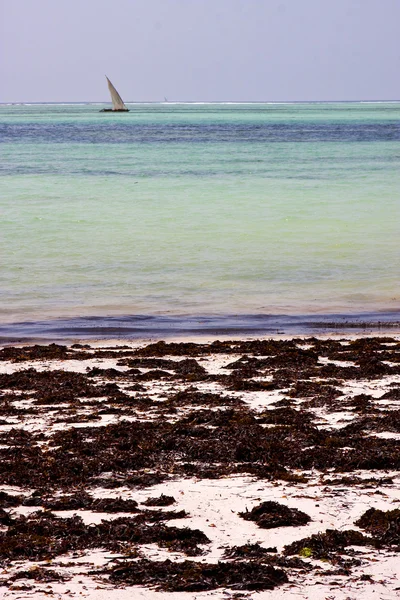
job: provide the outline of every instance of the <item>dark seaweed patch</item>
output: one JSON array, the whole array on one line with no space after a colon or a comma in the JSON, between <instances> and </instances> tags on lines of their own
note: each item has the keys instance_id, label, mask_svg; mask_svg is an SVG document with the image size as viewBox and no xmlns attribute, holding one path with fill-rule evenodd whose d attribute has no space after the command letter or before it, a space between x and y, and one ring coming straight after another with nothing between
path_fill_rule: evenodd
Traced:
<instances>
[{"instance_id":1,"label":"dark seaweed patch","mask_svg":"<svg viewBox=\"0 0 400 600\"><path fill-rule=\"evenodd\" d=\"M284 554L290 556L290 555L299 554L303 556L312 556L313 558L330 560L334 562L338 561L338 555L343 554L346 546L365 546L371 544L373 540L354 530L339 531L331 529L327 529L325 533L316 534L309 537L296 541L289 545L285 546L284 550Z\"/></svg>"},{"instance_id":2,"label":"dark seaweed patch","mask_svg":"<svg viewBox=\"0 0 400 600\"><path fill-rule=\"evenodd\" d=\"M349 476L345 477L337 477L332 479L328 478L323 480L323 485L340 486L353 486L357 485L368 488L371 487L379 487L383 485L390 485L394 483L393 479L389 477L379 478L361 478L354 476Z\"/></svg>"},{"instance_id":3,"label":"dark seaweed patch","mask_svg":"<svg viewBox=\"0 0 400 600\"><path fill-rule=\"evenodd\" d=\"M84 374L59 370L49 371L39 371L32 368L15 372L11 374L0 374L0 388L9 389L27 390L35 392L35 398L39 400L46 400L42 403L61 403L72 400L78 396L95 397L106 395L109 388L100 386L95 386L86 378L88 377Z\"/></svg>"},{"instance_id":4,"label":"dark seaweed patch","mask_svg":"<svg viewBox=\"0 0 400 600\"><path fill-rule=\"evenodd\" d=\"M357 434L365 431L378 433L379 432L400 432L400 410L393 410L389 411L375 411L375 413L371 415L361 417L343 428L343 432L350 434Z\"/></svg>"},{"instance_id":5,"label":"dark seaweed patch","mask_svg":"<svg viewBox=\"0 0 400 600\"><path fill-rule=\"evenodd\" d=\"M11 524L12 523L12 519L9 513L3 509L0 509L0 524L4 526L7 526Z\"/></svg>"},{"instance_id":6,"label":"dark seaweed patch","mask_svg":"<svg viewBox=\"0 0 400 600\"><path fill-rule=\"evenodd\" d=\"M227 388L233 391L271 391L277 388L275 383L271 381L252 380L244 379L242 373L234 372L233 375L225 379L225 384Z\"/></svg>"},{"instance_id":7,"label":"dark seaweed patch","mask_svg":"<svg viewBox=\"0 0 400 600\"><path fill-rule=\"evenodd\" d=\"M23 499L23 496L18 496L9 494L3 491L0 491L0 507L3 508L13 507L18 506L22 503Z\"/></svg>"},{"instance_id":8,"label":"dark seaweed patch","mask_svg":"<svg viewBox=\"0 0 400 600\"><path fill-rule=\"evenodd\" d=\"M40 360L65 360L73 358L84 359L93 357L92 355L86 352L78 352L65 346L54 344L47 345L37 345L25 347L7 347L0 349L0 360L6 361L17 362Z\"/></svg>"},{"instance_id":9,"label":"dark seaweed patch","mask_svg":"<svg viewBox=\"0 0 400 600\"><path fill-rule=\"evenodd\" d=\"M71 578L52 569L36 566L34 566L26 570L20 571L13 575L9 579L9 583L21 579L32 579L37 582L63 582L67 581Z\"/></svg>"},{"instance_id":10,"label":"dark seaweed patch","mask_svg":"<svg viewBox=\"0 0 400 600\"><path fill-rule=\"evenodd\" d=\"M277 553L277 548L275 547L264 548L257 543L253 544L248 544L241 546L234 546L225 550L224 553L224 558L231 559L256 559L263 558L271 553Z\"/></svg>"},{"instance_id":11,"label":"dark seaweed patch","mask_svg":"<svg viewBox=\"0 0 400 600\"><path fill-rule=\"evenodd\" d=\"M290 391L288 395L292 398L297 398L299 397L304 398L316 396L320 397L321 396L331 399L335 398L342 393L333 387L321 382L305 381L297 381Z\"/></svg>"},{"instance_id":12,"label":"dark seaweed patch","mask_svg":"<svg viewBox=\"0 0 400 600\"><path fill-rule=\"evenodd\" d=\"M284 408L272 409L266 410L261 413L258 419L259 423L267 424L288 425L299 425L300 427L311 424L313 420L313 416L305 410L300 408L299 410L294 409L289 406Z\"/></svg>"},{"instance_id":13,"label":"dark seaweed patch","mask_svg":"<svg viewBox=\"0 0 400 600\"><path fill-rule=\"evenodd\" d=\"M224 553L224 559L228 559L236 561L241 560L253 560L275 566L293 569L298 569L304 572L307 571L313 570L313 566L297 557L293 558L288 558L277 554L277 550L275 547L271 548L265 548L256 543L257 544L248 544L241 546L236 546L226 549Z\"/></svg>"},{"instance_id":14,"label":"dark seaweed patch","mask_svg":"<svg viewBox=\"0 0 400 600\"><path fill-rule=\"evenodd\" d=\"M253 590L272 589L277 586L288 581L286 574L281 570L267 565L249 562L230 564L220 562L216 564L199 563L190 561L178 562L172 562L168 560L163 562L155 562L147 560L141 560L134 562L123 563L114 567L110 570L109 577L113 583L122 583L130 585L150 585L160 590L172 592L177 591L197 592L215 589L221 587L227 587L239 590Z\"/></svg>"},{"instance_id":15,"label":"dark seaweed patch","mask_svg":"<svg viewBox=\"0 0 400 600\"><path fill-rule=\"evenodd\" d=\"M304 525L311 521L311 518L305 513L295 508L291 508L273 501L266 501L255 507L251 511L241 512L238 514L245 520L255 521L260 528L268 529L278 527L297 526Z\"/></svg>"},{"instance_id":16,"label":"dark seaweed patch","mask_svg":"<svg viewBox=\"0 0 400 600\"><path fill-rule=\"evenodd\" d=\"M168 477L167 473L162 474L159 472L150 473L139 468L134 474L116 477L110 477L94 476L89 479L88 484L93 487L101 487L107 489L113 489L121 487L136 488L146 488L164 482Z\"/></svg>"},{"instance_id":17,"label":"dark seaweed patch","mask_svg":"<svg viewBox=\"0 0 400 600\"><path fill-rule=\"evenodd\" d=\"M151 358L126 358L118 361L116 365L123 366L127 366L133 369L133 368L138 369L142 368L151 369L174 370L177 362L169 359Z\"/></svg>"},{"instance_id":18,"label":"dark seaweed patch","mask_svg":"<svg viewBox=\"0 0 400 600\"><path fill-rule=\"evenodd\" d=\"M174 497L162 494L158 497L149 497L144 503L143 501L143 505L148 506L169 506L175 503L176 501Z\"/></svg>"},{"instance_id":19,"label":"dark seaweed patch","mask_svg":"<svg viewBox=\"0 0 400 600\"><path fill-rule=\"evenodd\" d=\"M24 501L24 505L40 506L48 510L62 511L69 510L77 510L82 509L97 512L105 512L109 513L122 512L139 512L138 503L134 500L125 500L121 498L94 498L85 491L81 491L74 494L57 497L41 497L36 495Z\"/></svg>"},{"instance_id":20,"label":"dark seaweed patch","mask_svg":"<svg viewBox=\"0 0 400 600\"><path fill-rule=\"evenodd\" d=\"M26 517L22 516L12 521L8 528L7 532L0 532L0 558L15 560L27 559L32 560L42 560L54 557L68 552L90 548L100 548L113 549L115 542L128 542L132 544L141 544L156 543L160 546L173 550L182 552L192 556L203 554L198 544L208 544L209 540L204 533L196 529L169 527L165 526L159 519L150 518L151 525L147 525L147 514L132 518L124 517L108 521L103 520L99 525L86 525L78 515L71 518L59 518L48 512L38 512ZM152 514L156 511L146 511Z\"/></svg>"},{"instance_id":21,"label":"dark seaweed patch","mask_svg":"<svg viewBox=\"0 0 400 600\"><path fill-rule=\"evenodd\" d=\"M380 399L387 399L396 400L400 400L400 388L399 386L398 388L396 383L396 387L393 388L380 397L382 398Z\"/></svg>"},{"instance_id":22,"label":"dark seaweed patch","mask_svg":"<svg viewBox=\"0 0 400 600\"><path fill-rule=\"evenodd\" d=\"M126 372L118 370L114 368L110 368L104 369L97 367L92 367L87 369L86 374L89 377L100 377L104 379L113 379L122 377L126 376Z\"/></svg>"},{"instance_id":23,"label":"dark seaweed patch","mask_svg":"<svg viewBox=\"0 0 400 600\"><path fill-rule=\"evenodd\" d=\"M356 525L374 535L377 540L379 545L396 545L400 546L400 509L396 509L387 511L383 511L375 508L369 508L355 523Z\"/></svg>"},{"instance_id":24,"label":"dark seaweed patch","mask_svg":"<svg viewBox=\"0 0 400 600\"><path fill-rule=\"evenodd\" d=\"M169 397L166 403L169 406L207 406L211 407L216 406L239 406L244 404L243 399L225 396L215 393L202 392L191 386L190 388L176 392Z\"/></svg>"}]
</instances>

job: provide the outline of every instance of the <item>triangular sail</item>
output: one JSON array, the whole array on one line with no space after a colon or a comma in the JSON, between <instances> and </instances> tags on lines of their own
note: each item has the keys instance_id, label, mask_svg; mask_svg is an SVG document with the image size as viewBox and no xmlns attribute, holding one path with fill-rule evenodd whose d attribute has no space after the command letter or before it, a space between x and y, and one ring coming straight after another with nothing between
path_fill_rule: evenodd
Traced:
<instances>
[{"instance_id":1,"label":"triangular sail","mask_svg":"<svg viewBox=\"0 0 400 600\"><path fill-rule=\"evenodd\" d=\"M109 90L110 92L113 105L113 110L127 110L127 109L121 97L107 76L106 77L107 81Z\"/></svg>"}]
</instances>

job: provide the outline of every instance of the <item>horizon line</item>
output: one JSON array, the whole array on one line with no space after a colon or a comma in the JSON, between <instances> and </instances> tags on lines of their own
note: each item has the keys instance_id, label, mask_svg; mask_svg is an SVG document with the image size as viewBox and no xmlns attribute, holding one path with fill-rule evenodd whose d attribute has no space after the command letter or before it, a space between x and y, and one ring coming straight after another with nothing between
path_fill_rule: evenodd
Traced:
<instances>
[{"instance_id":1,"label":"horizon line","mask_svg":"<svg viewBox=\"0 0 400 600\"><path fill-rule=\"evenodd\" d=\"M223 104L227 103L240 104L294 104L323 103L399 103L400 99L361 99L353 100L347 99L335 100L331 99L327 100L231 100L226 99L224 100L141 100L127 100L123 102L126 104L194 104L198 103L205 104ZM13 101L0 101L0 105L53 104L81 104L90 105L111 104L110 101L94 100L75 100L77 101L63 100L56 101L48 100L35 101L25 100L17 100Z\"/></svg>"}]
</instances>

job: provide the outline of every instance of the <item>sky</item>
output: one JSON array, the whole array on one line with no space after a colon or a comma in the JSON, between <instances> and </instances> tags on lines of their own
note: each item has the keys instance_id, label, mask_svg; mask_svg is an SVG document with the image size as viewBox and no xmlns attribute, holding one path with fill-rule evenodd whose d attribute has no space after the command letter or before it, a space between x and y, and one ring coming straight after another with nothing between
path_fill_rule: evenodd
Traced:
<instances>
[{"instance_id":1,"label":"sky","mask_svg":"<svg viewBox=\"0 0 400 600\"><path fill-rule=\"evenodd\" d=\"M0 102L29 102L110 101L104 75L108 75L125 101L161 101L166 97L172 101L267 101L400 100L400 0L11 0L0 0Z\"/></svg>"}]
</instances>

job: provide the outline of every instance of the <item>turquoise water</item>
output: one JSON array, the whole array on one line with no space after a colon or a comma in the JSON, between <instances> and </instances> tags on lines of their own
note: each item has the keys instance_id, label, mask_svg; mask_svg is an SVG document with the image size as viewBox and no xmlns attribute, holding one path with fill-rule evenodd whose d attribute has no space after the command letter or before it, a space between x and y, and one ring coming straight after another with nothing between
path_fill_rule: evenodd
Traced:
<instances>
[{"instance_id":1,"label":"turquoise water","mask_svg":"<svg viewBox=\"0 0 400 600\"><path fill-rule=\"evenodd\" d=\"M1 187L0 224L1 279L0 298L0 324L61 318L143 315L178 316L183 319L207 315L312 314L354 314L400 309L399 270L400 198L400 103L315 103L299 104L136 104L125 114L101 114L97 105L36 105L0 106Z\"/></svg>"}]
</instances>

